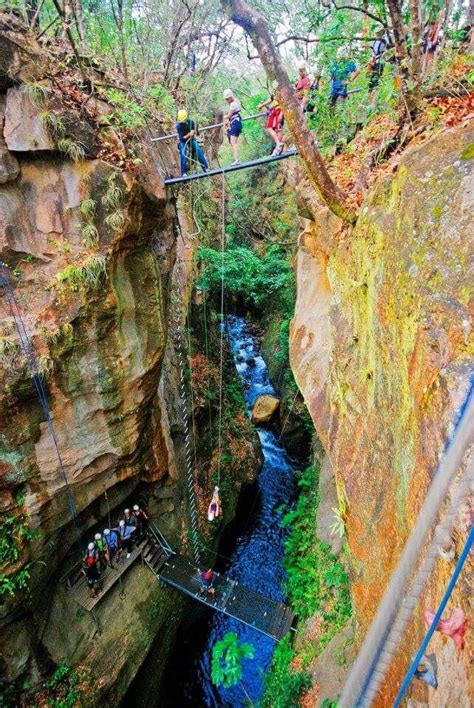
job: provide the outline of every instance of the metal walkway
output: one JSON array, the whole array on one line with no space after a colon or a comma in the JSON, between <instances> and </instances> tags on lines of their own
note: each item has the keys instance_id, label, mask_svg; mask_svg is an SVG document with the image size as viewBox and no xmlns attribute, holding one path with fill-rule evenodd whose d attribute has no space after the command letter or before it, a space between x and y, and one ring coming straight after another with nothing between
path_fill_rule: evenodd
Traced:
<instances>
[{"instance_id":1,"label":"metal walkway","mask_svg":"<svg viewBox=\"0 0 474 708\"><path fill-rule=\"evenodd\" d=\"M160 580L200 602L241 622L277 641L281 640L291 628L294 618L294 614L289 607L280 602L266 597L218 573L214 573L213 594L202 586L200 580L200 569L192 562L180 554L174 554L162 536L158 537L156 527L152 527L142 548L143 558Z\"/></svg>"},{"instance_id":2,"label":"metal walkway","mask_svg":"<svg viewBox=\"0 0 474 708\"><path fill-rule=\"evenodd\" d=\"M280 154L281 155L276 155L236 164L232 164L222 168L216 168L209 170L206 172L195 173L184 177L175 177L167 179L164 182L165 186L171 186L191 181L215 176L245 169L251 168L296 156L298 155L296 149L293 149Z\"/></svg>"},{"instance_id":3,"label":"metal walkway","mask_svg":"<svg viewBox=\"0 0 474 708\"><path fill-rule=\"evenodd\" d=\"M174 552L156 526L150 524L144 539L135 546L129 558L124 560L113 568L108 567L102 572L100 591L96 597L92 597L85 577L81 572L82 562L77 563L59 580L67 586L72 597L81 607L91 613L97 628L100 633L98 617L95 612L96 607L133 563L139 558L148 565L158 579L211 608L227 615L278 641L282 639L291 628L295 615L288 606L245 587L219 573L214 573L213 592L203 587L200 581L201 569L187 558Z\"/></svg>"}]
</instances>

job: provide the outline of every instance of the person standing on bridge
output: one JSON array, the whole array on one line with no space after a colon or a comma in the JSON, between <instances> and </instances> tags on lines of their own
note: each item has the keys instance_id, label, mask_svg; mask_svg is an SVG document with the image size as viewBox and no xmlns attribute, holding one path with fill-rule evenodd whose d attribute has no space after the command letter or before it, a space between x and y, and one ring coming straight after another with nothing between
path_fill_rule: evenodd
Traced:
<instances>
[{"instance_id":1,"label":"person standing on bridge","mask_svg":"<svg viewBox=\"0 0 474 708\"><path fill-rule=\"evenodd\" d=\"M178 146L180 161L181 176L187 176L188 166L190 160L194 163L198 162L205 173L209 168L203 149L196 137L198 132L196 122L189 118L186 110L180 110L177 117L178 121L176 124L176 131L178 135Z\"/></svg>"},{"instance_id":2,"label":"person standing on bridge","mask_svg":"<svg viewBox=\"0 0 474 708\"><path fill-rule=\"evenodd\" d=\"M274 148L271 155L279 155L282 153L284 146L282 135L284 121L283 110L272 94L268 99L259 104L258 109L259 110L267 109L267 118L266 129L275 144Z\"/></svg>"},{"instance_id":3,"label":"person standing on bridge","mask_svg":"<svg viewBox=\"0 0 474 708\"><path fill-rule=\"evenodd\" d=\"M232 149L233 157L233 163L234 165L239 163L239 137L243 128L241 112L242 112L242 106L240 101L234 95L232 89L226 89L223 94L224 99L228 105L228 110L224 117L224 126L230 144Z\"/></svg>"},{"instance_id":4,"label":"person standing on bridge","mask_svg":"<svg viewBox=\"0 0 474 708\"><path fill-rule=\"evenodd\" d=\"M100 589L100 574L98 564L98 560L97 551L93 542L89 543L86 555L84 559L81 571L85 576L87 580L87 584L91 592L91 597L97 597Z\"/></svg>"},{"instance_id":5,"label":"person standing on bridge","mask_svg":"<svg viewBox=\"0 0 474 708\"><path fill-rule=\"evenodd\" d=\"M313 82L308 73L306 62L302 60L297 63L298 79L295 85L296 94L304 113L307 109Z\"/></svg>"},{"instance_id":6,"label":"person standing on bridge","mask_svg":"<svg viewBox=\"0 0 474 708\"><path fill-rule=\"evenodd\" d=\"M119 538L118 534L115 530L111 530L107 528L103 531L103 536L106 544L107 552L107 559L109 564L111 568L114 568L113 561L116 556L118 557L118 562L120 562L119 551Z\"/></svg>"},{"instance_id":7,"label":"person standing on bridge","mask_svg":"<svg viewBox=\"0 0 474 708\"><path fill-rule=\"evenodd\" d=\"M126 559L130 558L131 553L133 545L133 535L136 531L136 527L127 525L125 520L120 520L118 528L113 530L118 532L121 547L123 547L127 552Z\"/></svg>"},{"instance_id":8,"label":"person standing on bridge","mask_svg":"<svg viewBox=\"0 0 474 708\"><path fill-rule=\"evenodd\" d=\"M147 527L149 522L149 518L145 511L139 507L136 503L133 507L133 512L135 516L136 520L137 530L137 538L141 539L145 533Z\"/></svg>"}]
</instances>

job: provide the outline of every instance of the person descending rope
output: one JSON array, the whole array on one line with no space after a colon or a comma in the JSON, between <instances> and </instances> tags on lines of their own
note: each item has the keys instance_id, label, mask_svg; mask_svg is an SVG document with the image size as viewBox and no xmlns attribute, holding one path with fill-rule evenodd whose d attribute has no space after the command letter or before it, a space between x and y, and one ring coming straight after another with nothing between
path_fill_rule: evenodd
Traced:
<instances>
[{"instance_id":1,"label":"person descending rope","mask_svg":"<svg viewBox=\"0 0 474 708\"><path fill-rule=\"evenodd\" d=\"M241 102L234 95L232 89L226 89L223 94L224 99L228 105L228 110L224 117L224 126L230 144L231 144L233 156L233 160L232 164L239 164L239 137L242 131L243 126L241 113L242 109Z\"/></svg>"},{"instance_id":2,"label":"person descending rope","mask_svg":"<svg viewBox=\"0 0 474 708\"><path fill-rule=\"evenodd\" d=\"M221 506L219 494L219 487L215 485L212 498L208 508L208 521L212 522L221 516Z\"/></svg>"},{"instance_id":3,"label":"person descending rope","mask_svg":"<svg viewBox=\"0 0 474 708\"><path fill-rule=\"evenodd\" d=\"M147 527L149 522L149 518L145 511L139 507L136 503L133 507L133 512L136 519L137 533L137 538L141 539L145 533Z\"/></svg>"},{"instance_id":4,"label":"person descending rope","mask_svg":"<svg viewBox=\"0 0 474 708\"><path fill-rule=\"evenodd\" d=\"M284 121L284 115L281 107L272 94L271 94L269 98L259 104L258 108L259 112L265 108L267 109L267 122L265 127L275 144L274 148L270 155L280 155L284 148L284 144L282 136L282 132Z\"/></svg>"},{"instance_id":5,"label":"person descending rope","mask_svg":"<svg viewBox=\"0 0 474 708\"><path fill-rule=\"evenodd\" d=\"M181 176L187 176L189 160L198 161L203 171L207 172L209 168L203 149L196 137L198 133L196 122L189 118L186 110L180 110L177 117L178 121L175 126L178 137L178 146L180 161Z\"/></svg>"},{"instance_id":6,"label":"person descending rope","mask_svg":"<svg viewBox=\"0 0 474 708\"><path fill-rule=\"evenodd\" d=\"M344 47L340 47L337 51L337 58L332 64L330 70L330 105L334 106L347 98L348 92L347 84L355 79L359 75L360 71L355 62L347 58L348 50Z\"/></svg>"}]
</instances>

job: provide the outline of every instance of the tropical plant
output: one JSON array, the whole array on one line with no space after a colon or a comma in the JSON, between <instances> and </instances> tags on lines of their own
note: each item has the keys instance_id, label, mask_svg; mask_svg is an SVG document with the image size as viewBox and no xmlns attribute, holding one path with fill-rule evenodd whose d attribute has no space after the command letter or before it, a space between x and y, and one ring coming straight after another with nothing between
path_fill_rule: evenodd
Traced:
<instances>
[{"instance_id":1,"label":"tropical plant","mask_svg":"<svg viewBox=\"0 0 474 708\"><path fill-rule=\"evenodd\" d=\"M246 659L253 659L255 652L254 647L249 643L243 643L239 644L237 634L233 632L228 632L222 639L215 644L212 651L211 672L211 678L213 683L217 686L222 686L228 688L235 685L241 681L243 672L242 663Z\"/></svg>"}]
</instances>

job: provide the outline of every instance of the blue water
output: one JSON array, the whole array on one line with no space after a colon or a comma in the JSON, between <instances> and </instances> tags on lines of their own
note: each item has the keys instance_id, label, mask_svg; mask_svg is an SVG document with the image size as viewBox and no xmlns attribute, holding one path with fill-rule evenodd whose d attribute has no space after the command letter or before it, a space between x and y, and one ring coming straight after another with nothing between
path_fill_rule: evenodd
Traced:
<instances>
[{"instance_id":1,"label":"blue water","mask_svg":"<svg viewBox=\"0 0 474 708\"><path fill-rule=\"evenodd\" d=\"M275 433L267 429L257 428L264 459L262 467L256 481L257 511L250 527L237 538L234 551L226 568L227 575L245 585L274 599L283 600L284 594L282 590L285 574L281 564L286 530L281 527L281 519L285 506L292 500L294 492L293 467ZM243 662L243 683L250 698L255 701L262 695L264 675L271 663L275 642L252 629L219 613L210 613L207 635L199 656L193 662L193 679L190 683L182 674L183 705L192 700L194 705L213 706L238 706L243 704L246 698L241 685L228 689L213 687L210 676L211 651L215 643L230 631L236 632L241 642L249 642L255 649L255 658ZM228 328L231 346L237 369L243 383L245 397L249 413L259 395L276 393L270 381L267 367L260 353L257 340L243 318L228 317ZM249 357L254 359L254 366L247 363Z\"/></svg>"}]
</instances>

